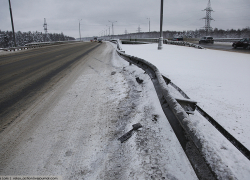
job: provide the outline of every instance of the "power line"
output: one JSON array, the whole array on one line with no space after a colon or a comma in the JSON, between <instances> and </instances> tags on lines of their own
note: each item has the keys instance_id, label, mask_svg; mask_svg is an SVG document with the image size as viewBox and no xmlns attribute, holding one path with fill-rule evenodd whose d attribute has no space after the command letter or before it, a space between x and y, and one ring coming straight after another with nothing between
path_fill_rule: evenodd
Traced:
<instances>
[{"instance_id":1,"label":"power line","mask_svg":"<svg viewBox=\"0 0 250 180\"><path fill-rule=\"evenodd\" d=\"M250 7L250 4L246 5L244 5L235 7L234 5L234 7L226 8L225 9L224 5L222 9L225 10L229 9L229 10L233 9L246 8Z\"/></svg>"}]
</instances>

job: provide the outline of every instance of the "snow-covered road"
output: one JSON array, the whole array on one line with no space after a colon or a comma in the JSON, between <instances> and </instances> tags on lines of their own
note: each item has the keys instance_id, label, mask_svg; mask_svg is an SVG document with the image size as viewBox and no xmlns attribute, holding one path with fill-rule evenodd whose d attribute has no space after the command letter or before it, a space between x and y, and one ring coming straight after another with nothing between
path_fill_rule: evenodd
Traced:
<instances>
[{"instance_id":1,"label":"snow-covered road","mask_svg":"<svg viewBox=\"0 0 250 180\"><path fill-rule=\"evenodd\" d=\"M100 47L87 55L82 61L77 68L59 82L48 92L37 101L33 103L31 107L23 113L6 129L0 135L0 175L41 175L61 176L65 179L197 179L193 170L162 110L150 78L141 70L134 66L130 66L115 53L114 47L109 43L103 43ZM130 130L135 123L141 123L143 127L134 133L128 141L122 143L117 139ZM144 80L143 84L138 84L135 79L137 76Z\"/></svg>"}]
</instances>

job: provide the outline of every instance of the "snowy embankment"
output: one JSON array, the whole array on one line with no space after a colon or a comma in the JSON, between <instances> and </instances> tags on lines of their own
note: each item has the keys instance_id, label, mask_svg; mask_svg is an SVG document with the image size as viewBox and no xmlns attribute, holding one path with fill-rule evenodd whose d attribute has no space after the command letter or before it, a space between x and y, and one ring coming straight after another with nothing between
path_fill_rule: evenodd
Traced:
<instances>
[{"instance_id":1,"label":"snowy embankment","mask_svg":"<svg viewBox=\"0 0 250 180\"><path fill-rule=\"evenodd\" d=\"M192 99L198 101L199 106L201 107L243 144L250 150L250 136L248 133L250 129L248 122L250 111L250 105L248 92L250 88L250 83L249 79L250 75L250 66L249 55L245 54L226 52L213 50L201 49L169 45L164 45L163 50L159 51L156 44L150 44L146 45L123 45L122 48L128 54L142 58L157 66L159 70L181 88ZM210 142L210 146L216 149L220 157L230 168L239 179L247 179L249 175L249 161L244 157L203 118L196 112L194 116L190 115L195 127L199 129ZM175 97L179 96L172 87L172 92Z\"/></svg>"}]
</instances>

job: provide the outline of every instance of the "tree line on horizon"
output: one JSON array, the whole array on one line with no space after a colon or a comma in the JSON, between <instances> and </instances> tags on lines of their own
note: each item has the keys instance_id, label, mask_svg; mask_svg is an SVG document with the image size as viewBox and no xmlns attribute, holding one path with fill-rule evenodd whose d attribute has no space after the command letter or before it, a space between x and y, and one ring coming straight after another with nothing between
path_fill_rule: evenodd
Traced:
<instances>
[{"instance_id":1,"label":"tree line on horizon","mask_svg":"<svg viewBox=\"0 0 250 180\"><path fill-rule=\"evenodd\" d=\"M62 33L47 33L47 34L40 32L36 31L34 32L28 31L30 32L23 32L19 31L15 33L16 45L19 46L23 46L28 43L37 42L57 41L64 41L75 40L75 38L68 36L67 36ZM0 29L0 47L3 48L13 47L14 46L14 42L13 35L12 31L1 31Z\"/></svg>"},{"instance_id":2,"label":"tree line on horizon","mask_svg":"<svg viewBox=\"0 0 250 180\"><path fill-rule=\"evenodd\" d=\"M163 38L166 39L170 39L178 37L189 38L200 38L204 36L211 36L215 38L242 38L246 37L250 38L250 27L245 27L247 28L237 29L239 30L233 29L228 29L226 30L215 28L212 30L207 34L207 33L204 29L184 31L163 31ZM120 39L122 38L126 39L135 38L159 38L159 31L153 31L151 32L146 32L134 33L118 35L114 35L113 38L116 38Z\"/></svg>"}]
</instances>

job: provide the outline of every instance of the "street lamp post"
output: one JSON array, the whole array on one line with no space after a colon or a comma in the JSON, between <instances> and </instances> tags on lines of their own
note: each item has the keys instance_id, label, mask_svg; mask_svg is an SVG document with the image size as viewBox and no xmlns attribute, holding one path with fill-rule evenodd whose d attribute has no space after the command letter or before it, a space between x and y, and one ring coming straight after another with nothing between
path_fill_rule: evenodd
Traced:
<instances>
[{"instance_id":1,"label":"street lamp post","mask_svg":"<svg viewBox=\"0 0 250 180\"><path fill-rule=\"evenodd\" d=\"M150 31L150 18L146 18L149 20L149 33Z\"/></svg>"},{"instance_id":2,"label":"street lamp post","mask_svg":"<svg viewBox=\"0 0 250 180\"><path fill-rule=\"evenodd\" d=\"M14 26L12 13L11 4L10 0L9 1L9 6L11 19L12 27L13 37L14 41L14 45L16 48L16 42L15 35Z\"/></svg>"},{"instance_id":3,"label":"street lamp post","mask_svg":"<svg viewBox=\"0 0 250 180\"><path fill-rule=\"evenodd\" d=\"M118 22L116 21L113 22L109 21L110 22L112 23L112 35L114 35L114 30L113 23Z\"/></svg>"},{"instance_id":4,"label":"street lamp post","mask_svg":"<svg viewBox=\"0 0 250 180\"><path fill-rule=\"evenodd\" d=\"M80 21L83 19L80 19L79 22L79 30L80 42L81 40L81 36L80 25Z\"/></svg>"},{"instance_id":5,"label":"street lamp post","mask_svg":"<svg viewBox=\"0 0 250 180\"><path fill-rule=\"evenodd\" d=\"M107 32L107 36L109 36L110 36L110 26L106 25L108 28L109 26L109 35L108 34Z\"/></svg>"},{"instance_id":6,"label":"street lamp post","mask_svg":"<svg viewBox=\"0 0 250 180\"><path fill-rule=\"evenodd\" d=\"M110 26L106 25L108 28L109 26L109 35L107 36L110 36Z\"/></svg>"},{"instance_id":7,"label":"street lamp post","mask_svg":"<svg viewBox=\"0 0 250 180\"><path fill-rule=\"evenodd\" d=\"M163 4L164 0L161 0L161 4L160 19L160 36L158 44L158 50L161 50L163 47L163 34L162 30L163 20Z\"/></svg>"}]
</instances>

